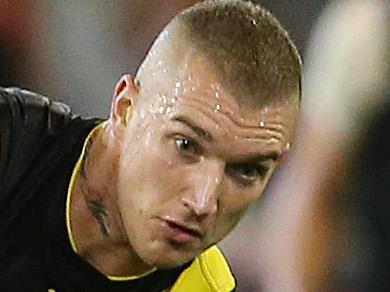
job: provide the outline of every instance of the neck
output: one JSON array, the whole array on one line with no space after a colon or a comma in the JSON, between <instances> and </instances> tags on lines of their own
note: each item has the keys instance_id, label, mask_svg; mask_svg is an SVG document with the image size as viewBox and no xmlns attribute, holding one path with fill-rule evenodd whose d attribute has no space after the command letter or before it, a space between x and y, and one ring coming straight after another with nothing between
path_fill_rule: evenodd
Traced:
<instances>
[{"instance_id":1,"label":"neck","mask_svg":"<svg viewBox=\"0 0 390 292\"><path fill-rule=\"evenodd\" d=\"M76 252L98 270L108 276L127 276L144 273L151 269L137 255L132 249L125 232L116 201L116 175L118 151L117 143L110 143L109 134L109 125L95 129L85 146L84 156L75 176L71 192L70 208L69 212L70 218L71 231Z\"/></svg>"}]
</instances>

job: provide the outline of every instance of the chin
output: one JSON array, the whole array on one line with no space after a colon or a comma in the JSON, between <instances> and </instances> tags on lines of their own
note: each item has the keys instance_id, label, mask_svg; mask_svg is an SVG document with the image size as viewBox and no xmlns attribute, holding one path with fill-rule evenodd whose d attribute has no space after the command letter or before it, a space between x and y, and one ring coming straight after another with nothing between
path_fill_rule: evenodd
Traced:
<instances>
[{"instance_id":1,"label":"chin","mask_svg":"<svg viewBox=\"0 0 390 292\"><path fill-rule=\"evenodd\" d=\"M167 270L176 268L184 265L190 262L195 258L193 256L192 258L184 260L177 260L169 259L161 261L157 261L153 266L161 270Z\"/></svg>"},{"instance_id":2,"label":"chin","mask_svg":"<svg viewBox=\"0 0 390 292\"><path fill-rule=\"evenodd\" d=\"M158 268L163 270L176 268L180 266L184 265L192 261L198 254L191 253L187 251L179 250L171 250L167 251L167 250L162 249L158 251L156 250L147 253L147 254L144 258L141 253L140 255L144 262L151 266Z\"/></svg>"}]
</instances>

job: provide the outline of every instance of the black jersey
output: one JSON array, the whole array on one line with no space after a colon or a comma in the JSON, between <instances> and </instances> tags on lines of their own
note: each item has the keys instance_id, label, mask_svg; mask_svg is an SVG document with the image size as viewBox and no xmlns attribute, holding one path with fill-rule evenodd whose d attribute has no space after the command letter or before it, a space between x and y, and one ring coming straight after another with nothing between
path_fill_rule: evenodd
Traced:
<instances>
[{"instance_id":1,"label":"black jersey","mask_svg":"<svg viewBox=\"0 0 390 292\"><path fill-rule=\"evenodd\" d=\"M67 190L73 169L80 155L85 139L91 131L102 120L98 119L85 119L72 115L68 106L62 103L52 101L42 96L26 91L14 88L12 89L0 89L0 291L47 291L52 288L55 292L68 291L161 291L174 285L178 287L175 291L194 291L188 285L195 281L204 288L195 291L231 291L234 286L234 280L221 253L215 247L203 254L192 263L190 268L182 267L166 271L156 271L146 276L128 281L114 281L99 272L75 253L71 247L67 231L65 214Z\"/></svg>"}]
</instances>

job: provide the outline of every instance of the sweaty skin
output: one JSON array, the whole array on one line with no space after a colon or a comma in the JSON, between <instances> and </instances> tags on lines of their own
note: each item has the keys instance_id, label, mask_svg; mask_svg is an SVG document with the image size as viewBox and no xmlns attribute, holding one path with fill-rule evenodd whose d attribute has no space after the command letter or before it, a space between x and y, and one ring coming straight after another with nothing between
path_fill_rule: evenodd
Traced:
<instances>
[{"instance_id":1,"label":"sweaty skin","mask_svg":"<svg viewBox=\"0 0 390 292\"><path fill-rule=\"evenodd\" d=\"M144 69L137 75L142 84L138 87L130 76L126 75L119 81L114 95L111 116L104 128L99 129L93 142L84 168L85 178L79 175L76 180L71 207L72 230L80 254L94 266L107 275L122 276L146 272L152 268L172 268L190 261L208 247L223 239L239 221L249 206L259 198L281 157L288 148L294 130L298 106L292 102L272 103L257 109L244 107L237 103L235 98L222 88L205 61L189 51L188 62L178 66L176 73L172 70L157 70L153 78L158 80L153 87L144 81L149 70ZM105 216L104 230L85 203L98 200L100 210Z\"/></svg>"}]
</instances>

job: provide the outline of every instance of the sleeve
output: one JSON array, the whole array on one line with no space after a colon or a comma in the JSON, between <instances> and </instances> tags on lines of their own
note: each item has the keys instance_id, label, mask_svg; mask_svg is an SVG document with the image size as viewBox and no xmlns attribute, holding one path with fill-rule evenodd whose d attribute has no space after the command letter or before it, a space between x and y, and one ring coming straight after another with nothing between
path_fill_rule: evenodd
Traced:
<instances>
[{"instance_id":1,"label":"sleeve","mask_svg":"<svg viewBox=\"0 0 390 292\"><path fill-rule=\"evenodd\" d=\"M8 203L13 192L12 189L20 183L27 171L31 171L36 152L43 148L38 145L43 145L50 137L56 134L71 117L70 108L64 104L58 102L54 102L45 97L32 92L15 88L0 88L0 210Z\"/></svg>"}]
</instances>

